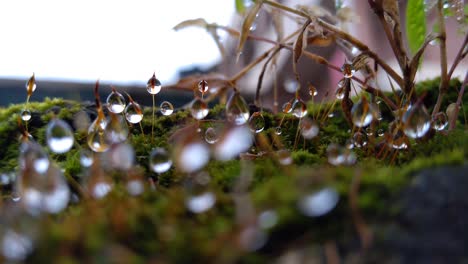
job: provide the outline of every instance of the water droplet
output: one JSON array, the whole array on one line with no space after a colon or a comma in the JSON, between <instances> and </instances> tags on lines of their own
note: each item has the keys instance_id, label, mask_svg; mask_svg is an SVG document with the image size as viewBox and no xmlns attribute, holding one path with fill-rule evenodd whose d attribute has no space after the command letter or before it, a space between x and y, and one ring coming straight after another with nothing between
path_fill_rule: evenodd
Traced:
<instances>
[{"instance_id":1,"label":"water droplet","mask_svg":"<svg viewBox=\"0 0 468 264\"><path fill-rule=\"evenodd\" d=\"M367 145L367 135L363 133L358 131L353 136L353 143L355 147L359 148L363 147Z\"/></svg>"},{"instance_id":2,"label":"water droplet","mask_svg":"<svg viewBox=\"0 0 468 264\"><path fill-rule=\"evenodd\" d=\"M168 116L172 114L174 112L174 108L172 104L171 103L167 101L163 101L160 105L160 111L164 116Z\"/></svg>"},{"instance_id":3,"label":"water droplet","mask_svg":"<svg viewBox=\"0 0 468 264\"><path fill-rule=\"evenodd\" d=\"M44 174L48 170L50 163L48 156L40 145L33 141L26 141L21 143L20 147L20 151L19 164L22 171L28 167L33 167L34 171L40 174Z\"/></svg>"},{"instance_id":4,"label":"water droplet","mask_svg":"<svg viewBox=\"0 0 468 264\"><path fill-rule=\"evenodd\" d=\"M340 87L336 90L335 94L336 98L340 100L342 100L344 97L345 93L345 89L344 87Z\"/></svg>"},{"instance_id":5,"label":"water droplet","mask_svg":"<svg viewBox=\"0 0 468 264\"><path fill-rule=\"evenodd\" d=\"M282 133L282 128L280 126L276 126L278 127L275 127L275 134L277 135L281 135Z\"/></svg>"},{"instance_id":6,"label":"water droplet","mask_svg":"<svg viewBox=\"0 0 468 264\"><path fill-rule=\"evenodd\" d=\"M137 196L143 193L144 191L144 186L143 181L135 179L133 180L131 180L126 183L126 188L129 194L133 196Z\"/></svg>"},{"instance_id":7,"label":"water droplet","mask_svg":"<svg viewBox=\"0 0 468 264\"><path fill-rule=\"evenodd\" d=\"M133 101L126 106L125 111L125 116L127 121L133 124L136 124L140 122L143 118L143 113L141 108L139 104Z\"/></svg>"},{"instance_id":8,"label":"water droplet","mask_svg":"<svg viewBox=\"0 0 468 264\"><path fill-rule=\"evenodd\" d=\"M209 88L208 83L207 81L203 80L201 80L198 84L198 88L199 92L203 94L207 92Z\"/></svg>"},{"instance_id":9,"label":"water droplet","mask_svg":"<svg viewBox=\"0 0 468 264\"><path fill-rule=\"evenodd\" d=\"M258 225L263 229L269 229L273 227L277 224L278 220L278 216L275 210L267 210L265 211L261 212L258 217Z\"/></svg>"},{"instance_id":10,"label":"water droplet","mask_svg":"<svg viewBox=\"0 0 468 264\"><path fill-rule=\"evenodd\" d=\"M339 195L335 189L330 187L325 187L325 188L307 195L301 198L298 202L298 207L301 212L305 215L311 217L319 217L324 215L328 213L335 208L339 200Z\"/></svg>"},{"instance_id":11,"label":"water droplet","mask_svg":"<svg viewBox=\"0 0 468 264\"><path fill-rule=\"evenodd\" d=\"M307 114L307 105L300 99L297 99L293 105L292 113L294 116L298 118L302 118L306 116Z\"/></svg>"},{"instance_id":12,"label":"water droplet","mask_svg":"<svg viewBox=\"0 0 468 264\"><path fill-rule=\"evenodd\" d=\"M218 134L215 128L211 127L210 127L206 129L205 134L205 140L207 143L212 144L216 143L219 139Z\"/></svg>"},{"instance_id":13,"label":"water droplet","mask_svg":"<svg viewBox=\"0 0 468 264\"><path fill-rule=\"evenodd\" d=\"M89 148L95 152L106 152L109 147L109 146L106 141L105 136L105 131L107 124L107 122L103 115L104 114L98 114L98 116L90 126L88 130L87 141Z\"/></svg>"},{"instance_id":14,"label":"water droplet","mask_svg":"<svg viewBox=\"0 0 468 264\"><path fill-rule=\"evenodd\" d=\"M48 123L46 131L46 140L47 144L51 151L59 154L68 152L72 147L74 143L74 138L73 133L71 127L67 123L60 119L54 119Z\"/></svg>"},{"instance_id":15,"label":"water droplet","mask_svg":"<svg viewBox=\"0 0 468 264\"><path fill-rule=\"evenodd\" d=\"M389 147L399 150L408 148L409 143L408 139L400 126L395 123L391 123L389 131L391 132L386 134L386 141Z\"/></svg>"},{"instance_id":16,"label":"water droplet","mask_svg":"<svg viewBox=\"0 0 468 264\"><path fill-rule=\"evenodd\" d=\"M199 170L205 166L208 162L210 157L210 150L206 144L201 141L195 140L181 146L176 156L176 162L177 166L181 171L189 173L195 172Z\"/></svg>"},{"instance_id":17,"label":"water droplet","mask_svg":"<svg viewBox=\"0 0 468 264\"><path fill-rule=\"evenodd\" d=\"M161 90L161 82L156 78L155 74L155 72L149 80L148 79L147 85L147 89L148 93L153 94L151 95L158 94Z\"/></svg>"},{"instance_id":18,"label":"water droplet","mask_svg":"<svg viewBox=\"0 0 468 264\"><path fill-rule=\"evenodd\" d=\"M215 147L215 158L219 160L229 160L234 158L238 156L242 152L247 151L252 145L253 141L253 137L249 128L245 126L236 126L227 130Z\"/></svg>"},{"instance_id":19,"label":"water droplet","mask_svg":"<svg viewBox=\"0 0 468 264\"><path fill-rule=\"evenodd\" d=\"M107 123L104 134L106 142L108 145L112 145L112 144L124 142L127 138L129 134L129 131L128 126L124 119L121 115L111 114L109 119L106 121Z\"/></svg>"},{"instance_id":20,"label":"water droplet","mask_svg":"<svg viewBox=\"0 0 468 264\"><path fill-rule=\"evenodd\" d=\"M268 238L266 233L255 225L249 225L241 232L239 237L239 241L244 250L250 251L252 252L258 250L263 247L266 243Z\"/></svg>"},{"instance_id":21,"label":"water droplet","mask_svg":"<svg viewBox=\"0 0 468 264\"><path fill-rule=\"evenodd\" d=\"M209 109L207 103L203 101L203 100L199 98L195 98L191 103L190 112L193 118L197 119L198 120L204 119L208 114L209 113Z\"/></svg>"},{"instance_id":22,"label":"water droplet","mask_svg":"<svg viewBox=\"0 0 468 264\"><path fill-rule=\"evenodd\" d=\"M106 153L105 157L106 165L110 167L110 169L116 169L126 171L132 168L135 162L135 152L133 148L130 144L122 143L114 144Z\"/></svg>"},{"instance_id":23,"label":"water droplet","mask_svg":"<svg viewBox=\"0 0 468 264\"><path fill-rule=\"evenodd\" d=\"M44 184L44 190L40 193L42 200L41 205L41 209L49 213L58 213L67 207L70 199L70 190L61 170L55 166L50 166L45 179Z\"/></svg>"},{"instance_id":24,"label":"water droplet","mask_svg":"<svg viewBox=\"0 0 468 264\"><path fill-rule=\"evenodd\" d=\"M327 152L328 162L333 165L335 166L344 165L353 165L356 161L356 157L354 153L348 148L342 147L336 144L332 143L327 148Z\"/></svg>"},{"instance_id":25,"label":"water droplet","mask_svg":"<svg viewBox=\"0 0 468 264\"><path fill-rule=\"evenodd\" d=\"M345 78L352 78L355 72L355 70L352 64L348 63L344 63L342 67L341 66L341 70Z\"/></svg>"},{"instance_id":26,"label":"water droplet","mask_svg":"<svg viewBox=\"0 0 468 264\"><path fill-rule=\"evenodd\" d=\"M89 189L92 196L93 197L96 199L100 199L105 197L112 189L112 184L108 182L104 181L99 181L101 182L97 182L93 185L92 185L90 189Z\"/></svg>"},{"instance_id":27,"label":"water droplet","mask_svg":"<svg viewBox=\"0 0 468 264\"><path fill-rule=\"evenodd\" d=\"M384 130L382 129L378 129L377 132L377 134L379 137L384 136Z\"/></svg>"},{"instance_id":28,"label":"water droplet","mask_svg":"<svg viewBox=\"0 0 468 264\"><path fill-rule=\"evenodd\" d=\"M26 87L27 92L28 96L31 96L32 94L36 89L36 84L35 75L33 72L33 74L28 80L25 87Z\"/></svg>"},{"instance_id":29,"label":"water droplet","mask_svg":"<svg viewBox=\"0 0 468 264\"><path fill-rule=\"evenodd\" d=\"M189 210L194 213L202 213L208 210L213 207L216 201L216 196L211 192L206 192L196 195L192 195L188 197L186 201L186 205Z\"/></svg>"},{"instance_id":30,"label":"water droplet","mask_svg":"<svg viewBox=\"0 0 468 264\"><path fill-rule=\"evenodd\" d=\"M21 115L21 119L26 122L30 120L32 116L30 111L28 109L24 109L23 111L22 109Z\"/></svg>"},{"instance_id":31,"label":"water droplet","mask_svg":"<svg viewBox=\"0 0 468 264\"><path fill-rule=\"evenodd\" d=\"M265 127L265 121L263 116L260 112L256 112L252 114L253 115L249 118L249 122L248 123L251 131L255 133L259 133L263 131Z\"/></svg>"},{"instance_id":32,"label":"water droplet","mask_svg":"<svg viewBox=\"0 0 468 264\"><path fill-rule=\"evenodd\" d=\"M403 116L402 120L404 132L408 137L413 138L419 138L424 136L429 130L431 126L430 123L431 119L427 111L423 105L419 106L410 106Z\"/></svg>"},{"instance_id":33,"label":"water droplet","mask_svg":"<svg viewBox=\"0 0 468 264\"><path fill-rule=\"evenodd\" d=\"M249 119L250 114L249 112L249 108L243 97L241 96L239 92L234 92L229 99L226 105L226 116L229 122L231 122L237 125L241 125L246 123Z\"/></svg>"},{"instance_id":34,"label":"water droplet","mask_svg":"<svg viewBox=\"0 0 468 264\"><path fill-rule=\"evenodd\" d=\"M277 158L279 163L284 166L289 165L293 163L293 160L291 154L288 150L284 149L276 152Z\"/></svg>"},{"instance_id":35,"label":"water droplet","mask_svg":"<svg viewBox=\"0 0 468 264\"><path fill-rule=\"evenodd\" d=\"M100 159L95 159L94 163L88 173L86 186L89 194L95 199L101 199L105 197L111 191L113 187L112 182L108 175L104 171L100 164L101 163Z\"/></svg>"},{"instance_id":36,"label":"water droplet","mask_svg":"<svg viewBox=\"0 0 468 264\"><path fill-rule=\"evenodd\" d=\"M165 149L161 148L154 148L150 154L149 159L150 159L149 164L151 170L159 174L163 173L167 171L171 168L172 164L172 161L169 154Z\"/></svg>"},{"instance_id":37,"label":"water droplet","mask_svg":"<svg viewBox=\"0 0 468 264\"><path fill-rule=\"evenodd\" d=\"M80 132L85 132L87 131L89 127L91 122L89 117L87 113L84 111L78 111L74 116L73 120L73 124L76 130Z\"/></svg>"},{"instance_id":38,"label":"water droplet","mask_svg":"<svg viewBox=\"0 0 468 264\"><path fill-rule=\"evenodd\" d=\"M443 130L447 127L448 123L448 118L446 114L442 112L438 112L440 113L435 114L433 118L432 125L433 128L438 131L442 131Z\"/></svg>"},{"instance_id":39,"label":"water droplet","mask_svg":"<svg viewBox=\"0 0 468 264\"><path fill-rule=\"evenodd\" d=\"M354 146L354 141L352 139L348 139L345 144L345 147L350 150L353 149L354 149L355 145Z\"/></svg>"},{"instance_id":40,"label":"water droplet","mask_svg":"<svg viewBox=\"0 0 468 264\"><path fill-rule=\"evenodd\" d=\"M106 104L109 111L116 114L122 113L125 109L126 103L124 96L120 93L114 90L108 95L108 96L106 100Z\"/></svg>"},{"instance_id":41,"label":"water droplet","mask_svg":"<svg viewBox=\"0 0 468 264\"><path fill-rule=\"evenodd\" d=\"M296 79L287 79L286 81L285 79L284 86L285 90L289 93L294 93L298 90L300 86L299 81L298 83Z\"/></svg>"},{"instance_id":42,"label":"water droplet","mask_svg":"<svg viewBox=\"0 0 468 264\"><path fill-rule=\"evenodd\" d=\"M12 229L7 229L3 235L0 242L0 246L4 257L9 260L15 262L23 261L33 250L33 241L29 235L16 231Z\"/></svg>"},{"instance_id":43,"label":"water droplet","mask_svg":"<svg viewBox=\"0 0 468 264\"><path fill-rule=\"evenodd\" d=\"M94 161L93 153L90 151L86 149L82 149L80 153L80 162L81 166L88 168L89 166L90 168Z\"/></svg>"},{"instance_id":44,"label":"water droplet","mask_svg":"<svg viewBox=\"0 0 468 264\"><path fill-rule=\"evenodd\" d=\"M360 50L356 47L353 46L351 50L351 54L354 56L357 56L360 52Z\"/></svg>"},{"instance_id":45,"label":"water droplet","mask_svg":"<svg viewBox=\"0 0 468 264\"><path fill-rule=\"evenodd\" d=\"M314 97L317 96L318 93L316 87L310 84L309 85L309 92L310 96Z\"/></svg>"},{"instance_id":46,"label":"water droplet","mask_svg":"<svg viewBox=\"0 0 468 264\"><path fill-rule=\"evenodd\" d=\"M372 104L369 104L366 98L362 96L358 103L354 104L351 110L352 120L354 125L358 127L363 127L368 126L377 115L377 112Z\"/></svg>"},{"instance_id":47,"label":"water droplet","mask_svg":"<svg viewBox=\"0 0 468 264\"><path fill-rule=\"evenodd\" d=\"M457 118L456 114L457 115L458 114L456 110L458 108L456 104L457 103L452 103L450 104L449 104L446 110L446 115L447 113L448 120L453 120Z\"/></svg>"},{"instance_id":48,"label":"water droplet","mask_svg":"<svg viewBox=\"0 0 468 264\"><path fill-rule=\"evenodd\" d=\"M330 112L327 116L329 117L327 118L333 118L334 116L334 112Z\"/></svg>"},{"instance_id":49,"label":"water droplet","mask_svg":"<svg viewBox=\"0 0 468 264\"><path fill-rule=\"evenodd\" d=\"M300 127L302 136L306 139L311 139L317 136L319 132L319 127L315 121L307 117L304 117L300 122Z\"/></svg>"},{"instance_id":50,"label":"water droplet","mask_svg":"<svg viewBox=\"0 0 468 264\"><path fill-rule=\"evenodd\" d=\"M368 136L372 136L373 134L373 129L371 127L367 127L365 130L366 135Z\"/></svg>"}]
</instances>

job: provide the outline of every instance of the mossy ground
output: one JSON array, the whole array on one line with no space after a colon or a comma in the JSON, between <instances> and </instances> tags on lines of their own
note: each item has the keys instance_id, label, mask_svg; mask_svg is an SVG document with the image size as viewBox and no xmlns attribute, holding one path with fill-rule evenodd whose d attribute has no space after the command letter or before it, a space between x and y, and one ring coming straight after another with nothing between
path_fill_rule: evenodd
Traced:
<instances>
[{"instance_id":1,"label":"mossy ground","mask_svg":"<svg viewBox=\"0 0 468 264\"><path fill-rule=\"evenodd\" d=\"M213 209L201 214L192 214L184 205L188 194L182 186L186 176L172 169L158 177L148 169L148 155L155 146L170 148L167 140L176 130L193 121L187 111L179 110L170 116L156 116L155 136L151 141L151 109L146 108L143 123L144 135L138 126L131 127L129 141L135 148L137 164L142 168L146 177L157 178L158 184L156 191L147 190L142 196L134 197L127 194L123 185L125 174L116 173L114 179L116 183L114 190L102 200L93 200L82 197L59 215L44 216L38 222L40 232L34 252L27 260L31 262L85 263L146 263L150 261L157 263L175 262L180 263L268 263L295 246L308 245L320 245L332 241L340 245L355 245L359 238L354 215L359 215L378 241L380 230L391 225L399 210L399 196L418 170L438 166L464 164L468 159L468 136L464 117L467 113L466 106L461 110L458 127L447 135L439 133L424 142L413 142L408 150L391 153L384 158L377 158L375 147L381 139L373 137L366 148L357 150L358 160L356 165L349 167L333 167L327 163L326 148L330 142L342 144L350 137L349 127L344 119L337 104L334 117L322 122L319 137L307 142L300 139L295 150L291 151L293 165L282 166L273 155L256 156L252 162L238 159L224 162L212 160L205 169L211 175L213 191L218 199ZM266 244L256 252L247 252L239 241L239 235L245 226L235 221L234 187L245 166L253 165L253 179L249 188L250 198L256 211L275 210L278 216L278 223L265 231L269 238ZM0 109L0 169L4 172L16 171L17 166L19 132L17 120L23 105L13 105L5 109ZM48 99L43 102L34 102L29 105L34 115L28 129L36 140L44 145L45 126L54 113L71 124L75 114L84 108L82 104L58 99ZM256 140L256 154L262 150L286 148L294 149L297 121L291 116L286 116L282 124L283 131L279 143L273 131L283 117L265 113L266 129ZM330 186L336 189L340 197L336 208L328 214L314 218L306 217L298 210L297 203L301 196L324 186ZM65 174L73 189L76 182L82 182L82 170L79 160L79 150L86 147L86 132L76 132L77 145L68 153L63 155L51 155L52 159L65 169ZM438 80L419 84L418 91L427 90L426 105L430 106L435 99ZM461 84L454 81L442 109L457 98L456 88ZM309 116L323 116L329 104L318 109L317 105L309 105ZM216 119L222 115L223 107L217 105L206 119ZM5 187L2 192L5 201L9 200L9 190ZM259 142L268 142L272 149L267 148ZM383 116L389 116L388 110L381 109ZM356 197L357 209L350 206ZM355 184L359 185L359 191L354 193Z\"/></svg>"}]
</instances>

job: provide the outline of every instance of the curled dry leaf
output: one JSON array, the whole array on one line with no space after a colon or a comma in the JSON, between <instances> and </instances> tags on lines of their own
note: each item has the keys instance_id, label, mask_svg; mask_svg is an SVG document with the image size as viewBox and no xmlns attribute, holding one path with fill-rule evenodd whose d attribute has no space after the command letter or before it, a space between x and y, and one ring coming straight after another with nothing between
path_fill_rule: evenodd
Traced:
<instances>
[{"instance_id":1,"label":"curled dry leaf","mask_svg":"<svg viewBox=\"0 0 468 264\"><path fill-rule=\"evenodd\" d=\"M173 29L176 31L189 27L193 26L198 27L206 27L209 25L206 21L206 20L202 18L200 18L196 19L186 20L176 25Z\"/></svg>"},{"instance_id":2,"label":"curled dry leaf","mask_svg":"<svg viewBox=\"0 0 468 264\"><path fill-rule=\"evenodd\" d=\"M294 63L295 64L297 63L303 51L306 47L306 45L304 45L304 34L308 26L311 22L311 21L309 18L304 24L295 42L293 51Z\"/></svg>"},{"instance_id":3,"label":"curled dry leaf","mask_svg":"<svg viewBox=\"0 0 468 264\"><path fill-rule=\"evenodd\" d=\"M335 40L335 36L333 35L328 34L328 35L317 34L307 38L307 45L322 47L326 47L332 44Z\"/></svg>"},{"instance_id":4,"label":"curled dry leaf","mask_svg":"<svg viewBox=\"0 0 468 264\"><path fill-rule=\"evenodd\" d=\"M366 66L367 60L369 56L365 53L362 53L357 56L353 58L352 62L353 68L357 71L364 68Z\"/></svg>"},{"instance_id":5,"label":"curled dry leaf","mask_svg":"<svg viewBox=\"0 0 468 264\"><path fill-rule=\"evenodd\" d=\"M255 19L263 3L263 1L257 1L253 7L249 10L243 22L241 32L239 39L239 42L236 51L237 60L238 59L241 52L250 32L250 30Z\"/></svg>"}]
</instances>

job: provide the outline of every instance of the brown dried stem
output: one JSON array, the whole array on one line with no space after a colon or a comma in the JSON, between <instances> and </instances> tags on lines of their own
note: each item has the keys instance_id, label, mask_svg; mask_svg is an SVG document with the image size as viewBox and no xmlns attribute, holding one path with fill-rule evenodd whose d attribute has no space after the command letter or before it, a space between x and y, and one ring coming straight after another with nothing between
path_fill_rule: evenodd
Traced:
<instances>
[{"instance_id":1,"label":"brown dried stem","mask_svg":"<svg viewBox=\"0 0 468 264\"><path fill-rule=\"evenodd\" d=\"M450 121L449 130L450 131L454 129L456 124L457 117L462 103L462 100L466 86L468 82L468 71L465 75L464 81L459 92L458 98L457 99L456 106L454 112Z\"/></svg>"},{"instance_id":2,"label":"brown dried stem","mask_svg":"<svg viewBox=\"0 0 468 264\"><path fill-rule=\"evenodd\" d=\"M440 33L439 37L440 43L440 48L441 70L441 80L439 88L439 94L435 105L432 114L433 115L439 112L443 99L444 95L447 93L449 81L447 71L447 60L446 39L445 18L443 12L443 5L442 0L438 0L437 7L437 11L440 29Z\"/></svg>"}]
</instances>

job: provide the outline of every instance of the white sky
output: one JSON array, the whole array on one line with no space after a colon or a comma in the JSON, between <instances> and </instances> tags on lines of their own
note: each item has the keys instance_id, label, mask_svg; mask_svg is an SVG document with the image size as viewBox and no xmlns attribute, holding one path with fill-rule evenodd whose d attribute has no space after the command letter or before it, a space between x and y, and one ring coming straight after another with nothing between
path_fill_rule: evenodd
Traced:
<instances>
[{"instance_id":1,"label":"white sky","mask_svg":"<svg viewBox=\"0 0 468 264\"><path fill-rule=\"evenodd\" d=\"M169 0L165 1L149 0L128 1L90 0L71 1L59 0L28 0L26 1L0 1L0 78L13 78L17 77L25 79L35 72L37 79L54 79L80 81L94 81L98 79L115 83L145 83L154 71L163 84L175 80L178 68L191 65L211 65L221 57L210 35L203 29L191 28L176 32L172 30L173 26L184 20L202 17L209 22L228 25L234 11L234 0Z\"/></svg>"}]
</instances>

